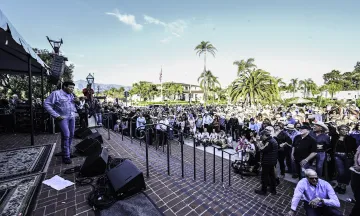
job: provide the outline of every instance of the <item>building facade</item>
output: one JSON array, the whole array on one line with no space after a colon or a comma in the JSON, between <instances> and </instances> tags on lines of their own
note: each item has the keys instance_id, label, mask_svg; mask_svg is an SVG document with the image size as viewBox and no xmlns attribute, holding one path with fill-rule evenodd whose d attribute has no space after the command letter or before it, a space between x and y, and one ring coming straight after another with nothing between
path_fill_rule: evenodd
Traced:
<instances>
[{"instance_id":1,"label":"building facade","mask_svg":"<svg viewBox=\"0 0 360 216\"><path fill-rule=\"evenodd\" d=\"M355 91L357 90L353 91L340 91L334 94L333 97L331 95L328 91L324 91L317 95L312 95L310 94L305 97L311 98L315 98L319 96L330 99L332 98L337 100L355 100L359 99L360 93L360 91ZM302 91L298 91L294 93L295 94L288 92L281 92L281 98L283 99L287 99L295 97L303 98L304 96L304 92Z\"/></svg>"},{"instance_id":2,"label":"building facade","mask_svg":"<svg viewBox=\"0 0 360 216\"><path fill-rule=\"evenodd\" d=\"M175 95L175 100L178 101L198 102L203 102L204 92L200 87L199 85L188 84L184 83L173 83L176 84L180 84L183 88L183 92L180 94ZM154 97L153 102L169 101L173 101L174 97L173 96L169 97L163 96L162 100L161 95L157 95L159 96ZM139 101L141 98L137 95L132 95L131 98L132 101ZM161 91L161 84L157 84L157 88Z\"/></svg>"}]
</instances>

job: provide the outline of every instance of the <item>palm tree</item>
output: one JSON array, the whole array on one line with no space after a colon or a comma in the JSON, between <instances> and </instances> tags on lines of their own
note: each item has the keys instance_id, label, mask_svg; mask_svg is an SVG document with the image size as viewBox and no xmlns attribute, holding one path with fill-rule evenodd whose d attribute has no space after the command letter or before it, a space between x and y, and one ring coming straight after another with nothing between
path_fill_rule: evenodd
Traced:
<instances>
[{"instance_id":1,"label":"palm tree","mask_svg":"<svg viewBox=\"0 0 360 216\"><path fill-rule=\"evenodd\" d=\"M298 87L298 78L294 78L296 79L291 79L288 88L290 91L291 92L293 93L293 97L295 97L295 92L297 91Z\"/></svg>"},{"instance_id":2,"label":"palm tree","mask_svg":"<svg viewBox=\"0 0 360 216\"><path fill-rule=\"evenodd\" d=\"M274 81L277 86L279 89L279 91L286 91L287 89L286 83L284 82L282 78L276 77L274 77Z\"/></svg>"},{"instance_id":3,"label":"palm tree","mask_svg":"<svg viewBox=\"0 0 360 216\"><path fill-rule=\"evenodd\" d=\"M328 91L330 93L332 100L334 95L334 94L340 91L341 89L341 85L334 82L332 82L326 85L327 92Z\"/></svg>"},{"instance_id":4,"label":"palm tree","mask_svg":"<svg viewBox=\"0 0 360 216\"><path fill-rule=\"evenodd\" d=\"M247 71L239 76L232 84L231 89L230 96L232 101L234 102L242 101L247 104L252 105L257 104L261 102L272 102L279 98L279 93L277 85L274 79L270 74L270 73L260 69L249 71Z\"/></svg>"},{"instance_id":5,"label":"palm tree","mask_svg":"<svg viewBox=\"0 0 360 216\"><path fill-rule=\"evenodd\" d=\"M304 94L304 98L309 96L309 93L313 94L312 95L316 92L317 88L317 86L315 82L310 78L309 79L301 80L299 83L299 84L301 88L302 90L303 88Z\"/></svg>"},{"instance_id":6,"label":"palm tree","mask_svg":"<svg viewBox=\"0 0 360 216\"><path fill-rule=\"evenodd\" d=\"M233 65L237 65L238 67L237 76L239 76L246 71L253 69L256 69L257 67L254 63L255 59L254 58L250 58L247 60L235 61L234 60Z\"/></svg>"},{"instance_id":7,"label":"palm tree","mask_svg":"<svg viewBox=\"0 0 360 216\"><path fill-rule=\"evenodd\" d=\"M151 85L152 83L145 81L141 81L137 83L134 83L131 90L130 89L130 94L135 95L135 94L139 96L141 102L141 99L144 99L149 98L149 94Z\"/></svg>"},{"instance_id":8,"label":"palm tree","mask_svg":"<svg viewBox=\"0 0 360 216\"><path fill-rule=\"evenodd\" d=\"M200 81L200 87L204 90L204 94L205 104L208 96L208 91L211 89L215 88L216 86L220 86L220 82L218 81L218 77L215 77L210 70L202 72L198 80L199 83Z\"/></svg>"},{"instance_id":9,"label":"palm tree","mask_svg":"<svg viewBox=\"0 0 360 216\"><path fill-rule=\"evenodd\" d=\"M226 98L226 89L223 89L219 86L215 86L217 87L211 89L209 90L213 93L213 97L215 101L215 95L217 95L217 99L219 103L221 98Z\"/></svg>"},{"instance_id":10,"label":"palm tree","mask_svg":"<svg viewBox=\"0 0 360 216\"><path fill-rule=\"evenodd\" d=\"M175 101L175 97L176 95L180 95L182 94L184 89L182 85L180 84L173 84L172 87L172 91L174 95L174 99Z\"/></svg>"},{"instance_id":11,"label":"palm tree","mask_svg":"<svg viewBox=\"0 0 360 216\"><path fill-rule=\"evenodd\" d=\"M195 49L194 49L199 56L199 58L201 54L204 54L204 69L203 73L206 72L206 56L207 52L211 53L215 58L215 52L218 50L208 41L202 41L200 44L195 47ZM204 96L205 100L205 105L206 103L206 95L207 97L206 93ZM206 92L206 88L204 91Z\"/></svg>"}]
</instances>

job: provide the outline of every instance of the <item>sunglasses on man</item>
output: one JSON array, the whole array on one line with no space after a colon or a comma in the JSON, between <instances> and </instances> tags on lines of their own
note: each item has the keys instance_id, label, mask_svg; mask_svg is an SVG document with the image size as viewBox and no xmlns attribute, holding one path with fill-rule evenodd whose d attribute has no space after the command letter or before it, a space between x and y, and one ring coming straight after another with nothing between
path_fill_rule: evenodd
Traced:
<instances>
[{"instance_id":1,"label":"sunglasses on man","mask_svg":"<svg viewBox=\"0 0 360 216\"><path fill-rule=\"evenodd\" d=\"M318 177L308 177L309 180L318 180Z\"/></svg>"}]
</instances>

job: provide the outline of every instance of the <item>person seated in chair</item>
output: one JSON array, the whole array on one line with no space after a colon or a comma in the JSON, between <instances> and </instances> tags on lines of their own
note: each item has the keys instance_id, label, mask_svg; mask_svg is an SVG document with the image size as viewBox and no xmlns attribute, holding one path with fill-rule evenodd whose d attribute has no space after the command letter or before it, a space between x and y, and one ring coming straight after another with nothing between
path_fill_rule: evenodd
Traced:
<instances>
[{"instance_id":1,"label":"person seated in chair","mask_svg":"<svg viewBox=\"0 0 360 216\"><path fill-rule=\"evenodd\" d=\"M219 144L218 143L218 135L215 130L214 128L212 134L211 132L209 139L210 137L210 144L215 145Z\"/></svg>"},{"instance_id":2,"label":"person seated in chair","mask_svg":"<svg viewBox=\"0 0 360 216\"><path fill-rule=\"evenodd\" d=\"M124 134L125 136L126 134L130 135L129 130L130 132L128 125L128 120L127 118L123 118L120 125L120 128Z\"/></svg>"},{"instance_id":3,"label":"person seated in chair","mask_svg":"<svg viewBox=\"0 0 360 216\"><path fill-rule=\"evenodd\" d=\"M307 216L340 216L343 214L336 208L340 207L340 203L338 197L337 197L333 188L327 181L318 178L317 172L311 169L306 169L305 174L306 178L301 179L298 183L295 189L293 199L292 197L291 209L286 216L291 216L295 215L297 207L300 201L303 200L304 204L304 208Z\"/></svg>"},{"instance_id":4,"label":"person seated in chair","mask_svg":"<svg viewBox=\"0 0 360 216\"><path fill-rule=\"evenodd\" d=\"M202 141L202 135L198 129L197 130L195 134L195 144L196 146L200 146L200 145Z\"/></svg>"},{"instance_id":5,"label":"person seated in chair","mask_svg":"<svg viewBox=\"0 0 360 216\"><path fill-rule=\"evenodd\" d=\"M116 122L116 124L114 126L114 132L119 132L121 127L121 120L118 119Z\"/></svg>"},{"instance_id":6,"label":"person seated in chair","mask_svg":"<svg viewBox=\"0 0 360 216\"><path fill-rule=\"evenodd\" d=\"M207 133L207 128L204 128L204 132L202 134L202 140L203 144L205 147L209 145L210 145L210 136L208 132Z\"/></svg>"},{"instance_id":7,"label":"person seated in chair","mask_svg":"<svg viewBox=\"0 0 360 216\"><path fill-rule=\"evenodd\" d=\"M233 136L232 138L231 134L227 134L226 141L227 147L229 147L233 148Z\"/></svg>"},{"instance_id":8,"label":"person seated in chair","mask_svg":"<svg viewBox=\"0 0 360 216\"><path fill-rule=\"evenodd\" d=\"M226 138L227 138L225 133L224 131L220 131L218 138L218 143L217 145L222 147L227 145L227 143Z\"/></svg>"}]
</instances>

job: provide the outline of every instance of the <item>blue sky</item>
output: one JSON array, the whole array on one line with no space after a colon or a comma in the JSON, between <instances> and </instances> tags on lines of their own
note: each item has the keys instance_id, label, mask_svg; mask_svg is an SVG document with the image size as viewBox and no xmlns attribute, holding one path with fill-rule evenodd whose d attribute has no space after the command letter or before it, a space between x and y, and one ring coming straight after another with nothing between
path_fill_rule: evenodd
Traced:
<instances>
[{"instance_id":1,"label":"blue sky","mask_svg":"<svg viewBox=\"0 0 360 216\"><path fill-rule=\"evenodd\" d=\"M269 71L273 75L289 80L293 78L312 78L318 83L323 83L322 75L334 69L344 72L353 70L354 65L360 60L360 30L358 26L360 19L359 7L360 1L350 0L339 1L332 0L300 1L278 0L259 0L255 1L233 0L216 1L212 0L162 0L102 0L64 0L60 1L42 0L0 0L0 8L19 32L32 47L43 48L50 48L45 36L49 36L54 39L62 37L64 41L62 51L75 65L75 80L84 79L89 72L95 73L95 82L130 85L134 82L145 80L158 83L160 68L163 67L163 81L172 81L196 84L197 79L203 68L203 58L196 56L193 48L203 40L211 42L218 50L215 58L209 56L207 66L219 79L222 86L226 86L235 78L237 68L232 64L234 61L254 57L259 68Z\"/></svg>"}]
</instances>

